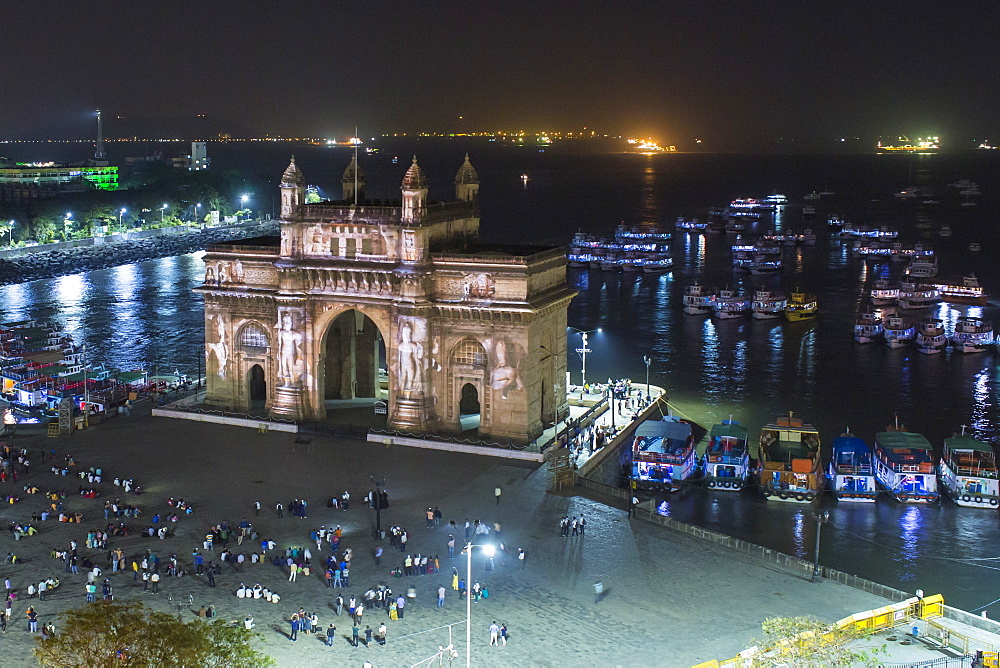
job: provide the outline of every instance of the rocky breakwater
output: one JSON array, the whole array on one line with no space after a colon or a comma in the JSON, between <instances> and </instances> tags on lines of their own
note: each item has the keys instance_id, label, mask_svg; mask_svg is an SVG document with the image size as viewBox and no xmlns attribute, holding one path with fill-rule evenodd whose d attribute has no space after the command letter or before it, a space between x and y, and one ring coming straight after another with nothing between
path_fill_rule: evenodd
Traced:
<instances>
[{"instance_id":1,"label":"rocky breakwater","mask_svg":"<svg viewBox=\"0 0 1000 668\"><path fill-rule=\"evenodd\" d=\"M260 223L188 232L90 245L71 249L46 251L0 260L0 285L4 285L84 272L90 270L122 265L158 258L184 254L203 249L209 245L233 240L278 234L278 221L268 221Z\"/></svg>"}]
</instances>

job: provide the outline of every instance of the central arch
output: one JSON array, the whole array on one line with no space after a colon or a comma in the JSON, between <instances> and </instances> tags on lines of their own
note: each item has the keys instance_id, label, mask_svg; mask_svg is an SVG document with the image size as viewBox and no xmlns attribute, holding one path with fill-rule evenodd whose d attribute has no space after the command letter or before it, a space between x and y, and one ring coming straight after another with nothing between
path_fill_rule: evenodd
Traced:
<instances>
[{"instance_id":1,"label":"central arch","mask_svg":"<svg viewBox=\"0 0 1000 668\"><path fill-rule=\"evenodd\" d=\"M385 341L382 332L372 319L359 310L349 309L336 316L328 326L322 340L320 366L320 399L329 407L331 402L348 401L359 399L388 400L388 376Z\"/></svg>"},{"instance_id":2,"label":"central arch","mask_svg":"<svg viewBox=\"0 0 1000 668\"><path fill-rule=\"evenodd\" d=\"M248 391L251 408L263 408L267 399L267 387L263 367L259 364L254 364L250 369L248 373Z\"/></svg>"}]
</instances>

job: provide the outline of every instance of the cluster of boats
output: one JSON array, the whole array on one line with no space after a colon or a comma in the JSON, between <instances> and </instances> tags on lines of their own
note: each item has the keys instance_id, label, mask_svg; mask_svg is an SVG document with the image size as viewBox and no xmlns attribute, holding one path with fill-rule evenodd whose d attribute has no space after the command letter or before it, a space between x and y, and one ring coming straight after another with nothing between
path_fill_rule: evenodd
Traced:
<instances>
[{"instance_id":1,"label":"cluster of boats","mask_svg":"<svg viewBox=\"0 0 1000 668\"><path fill-rule=\"evenodd\" d=\"M656 229L634 228L621 224L617 227L613 239L600 238L581 232L575 234L570 245L570 252L567 257L569 266L580 268L586 267L608 271L662 273L672 268L673 260L668 247L673 234Z\"/></svg>"},{"instance_id":2,"label":"cluster of boats","mask_svg":"<svg viewBox=\"0 0 1000 668\"><path fill-rule=\"evenodd\" d=\"M683 312L693 315L710 315L722 319L739 318L749 315L756 319L772 319L784 316L787 320L794 322L813 318L818 312L818 305L815 295L796 290L786 297L781 291L763 290L755 291L752 298L740 291L728 289L718 290L696 283L685 287L683 298Z\"/></svg>"},{"instance_id":3,"label":"cluster of boats","mask_svg":"<svg viewBox=\"0 0 1000 668\"><path fill-rule=\"evenodd\" d=\"M789 413L762 427L757 460L749 456L748 431L730 418L712 427L704 456L697 456L692 424L675 416L646 421L637 428L630 453L631 478L636 488L672 492L695 480L712 490L733 491L744 489L753 474L757 476L763 497L770 500L805 503L813 502L824 489L829 489L838 500L846 502L874 502L881 492L903 503L929 503L939 501L942 490L962 507L997 508L1000 503L996 458L992 446L963 433L944 440L942 456L936 458L932 444L922 435L907 431L896 423L875 436L874 447L848 430L833 441L830 461L824 466L818 429Z\"/></svg>"}]
</instances>

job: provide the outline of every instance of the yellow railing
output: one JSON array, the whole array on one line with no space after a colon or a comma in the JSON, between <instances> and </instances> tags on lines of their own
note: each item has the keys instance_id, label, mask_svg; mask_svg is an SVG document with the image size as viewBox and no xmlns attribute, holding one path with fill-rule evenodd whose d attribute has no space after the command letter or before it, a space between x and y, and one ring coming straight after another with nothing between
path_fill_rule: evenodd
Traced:
<instances>
[{"instance_id":1,"label":"yellow railing","mask_svg":"<svg viewBox=\"0 0 1000 668\"><path fill-rule=\"evenodd\" d=\"M818 642L825 644L843 642L854 637L853 631L868 634L902 625L915 618L926 620L942 616L944 604L943 596L935 595L922 599L913 597L901 602L845 617L832 625L830 630L820 635ZM729 666L751 667L758 664L752 656L760 651L758 647L753 647L730 659L706 661L692 668L718 668ZM815 632L809 630L793 639L781 641L780 644L789 645L798 640L806 640L816 636ZM1000 668L997 664L986 664Z\"/></svg>"}]
</instances>

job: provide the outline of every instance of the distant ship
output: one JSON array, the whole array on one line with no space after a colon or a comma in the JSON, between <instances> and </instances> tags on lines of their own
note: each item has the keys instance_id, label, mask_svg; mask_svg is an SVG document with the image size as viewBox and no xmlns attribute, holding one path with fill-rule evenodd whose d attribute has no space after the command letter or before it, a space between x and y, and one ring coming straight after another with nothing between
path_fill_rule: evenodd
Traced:
<instances>
[{"instance_id":1,"label":"distant ship","mask_svg":"<svg viewBox=\"0 0 1000 668\"><path fill-rule=\"evenodd\" d=\"M876 149L876 153L935 153L940 150L940 140L938 136L919 137L912 141L905 136L900 136L894 141L884 141L880 140L877 144Z\"/></svg>"}]
</instances>

